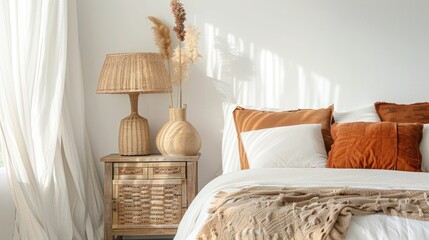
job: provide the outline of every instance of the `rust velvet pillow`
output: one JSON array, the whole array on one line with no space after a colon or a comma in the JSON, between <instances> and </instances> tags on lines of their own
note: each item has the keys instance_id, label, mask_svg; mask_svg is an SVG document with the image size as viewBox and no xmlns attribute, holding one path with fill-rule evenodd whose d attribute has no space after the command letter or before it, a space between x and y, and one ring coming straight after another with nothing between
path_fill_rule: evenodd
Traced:
<instances>
[{"instance_id":1,"label":"rust velvet pillow","mask_svg":"<svg viewBox=\"0 0 429 240\"><path fill-rule=\"evenodd\" d=\"M392 122L407 123L420 123L425 124L429 123L429 102L422 103L406 104L397 104L393 103L377 102L375 104L375 108L379 116L382 121Z\"/></svg>"},{"instance_id":2,"label":"rust velvet pillow","mask_svg":"<svg viewBox=\"0 0 429 240\"><path fill-rule=\"evenodd\" d=\"M382 122L378 123L361 122L334 124L332 127L331 133L334 140L327 164L328 168L357 168L398 170L407 171L420 171L421 159L421 155L419 149L419 145L422 138L422 133L423 125L418 123L402 123Z\"/></svg>"},{"instance_id":3,"label":"rust velvet pillow","mask_svg":"<svg viewBox=\"0 0 429 240\"><path fill-rule=\"evenodd\" d=\"M239 153L240 157L240 165L241 169L248 169L249 165L243 144L241 140L241 133L244 132L269 128L288 126L303 124L321 124L322 134L327 152L329 152L332 142L332 138L330 132L330 128L333 111L333 106L321 109L307 109L278 112L254 110L238 107L234 110L233 115L237 133Z\"/></svg>"}]
</instances>

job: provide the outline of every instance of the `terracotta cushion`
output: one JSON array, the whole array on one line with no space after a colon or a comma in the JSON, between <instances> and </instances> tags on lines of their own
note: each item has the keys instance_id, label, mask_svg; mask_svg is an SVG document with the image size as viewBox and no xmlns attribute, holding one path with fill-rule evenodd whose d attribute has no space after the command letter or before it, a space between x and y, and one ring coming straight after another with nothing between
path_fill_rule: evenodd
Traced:
<instances>
[{"instance_id":1,"label":"terracotta cushion","mask_svg":"<svg viewBox=\"0 0 429 240\"><path fill-rule=\"evenodd\" d=\"M418 123L404 123L382 122L378 123L360 122L342 123L333 125L331 131L334 143L328 157L327 167L332 168L352 168L383 169L409 171L420 171L421 159L421 155L419 149L419 145L422 138L422 133L423 125Z\"/></svg>"},{"instance_id":2,"label":"terracotta cushion","mask_svg":"<svg viewBox=\"0 0 429 240\"><path fill-rule=\"evenodd\" d=\"M402 104L389 103L381 102L377 102L375 105L376 110L382 121L394 122L405 123L420 123L424 124L429 123L429 103L425 102L426 103Z\"/></svg>"},{"instance_id":3,"label":"terracotta cushion","mask_svg":"<svg viewBox=\"0 0 429 240\"><path fill-rule=\"evenodd\" d=\"M241 140L240 134L243 132L268 128L306 124L321 124L322 128L322 134L327 152L329 152L332 142L332 138L330 132L330 128L334 106L329 106L331 107L320 109L307 109L278 112L254 110L237 107L233 113L237 134L241 169L248 169L249 167L244 147Z\"/></svg>"}]
</instances>

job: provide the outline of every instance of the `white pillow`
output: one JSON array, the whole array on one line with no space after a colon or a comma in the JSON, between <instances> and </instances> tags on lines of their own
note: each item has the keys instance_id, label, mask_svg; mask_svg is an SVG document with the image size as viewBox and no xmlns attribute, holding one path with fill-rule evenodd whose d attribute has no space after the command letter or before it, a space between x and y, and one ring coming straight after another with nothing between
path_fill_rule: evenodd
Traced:
<instances>
[{"instance_id":1,"label":"white pillow","mask_svg":"<svg viewBox=\"0 0 429 240\"><path fill-rule=\"evenodd\" d=\"M420 143L420 150L422 157L421 170L424 172L429 172L429 124L424 124L423 133L422 139Z\"/></svg>"},{"instance_id":2,"label":"white pillow","mask_svg":"<svg viewBox=\"0 0 429 240\"><path fill-rule=\"evenodd\" d=\"M325 167L327 160L327 155L321 131L321 124L303 124L301 125L287 126L249 131L241 133L241 139L245 149L250 169L259 168L320 168Z\"/></svg>"},{"instance_id":3,"label":"white pillow","mask_svg":"<svg viewBox=\"0 0 429 240\"><path fill-rule=\"evenodd\" d=\"M344 112L335 112L333 113L335 122L337 123L358 122L379 122L381 121L375 109L374 105L364 107L350 111Z\"/></svg>"},{"instance_id":4,"label":"white pillow","mask_svg":"<svg viewBox=\"0 0 429 240\"><path fill-rule=\"evenodd\" d=\"M222 160L223 174L239 171L241 170L240 165L240 161L238 147L237 134L233 117L232 113L238 105L234 104L225 102L223 104L224 124L222 144ZM337 123L346 122L354 122L363 121L376 122L380 122L380 119L376 111L373 105L346 112L334 112L334 118ZM252 106L242 106L245 108L250 109L272 111L285 111L288 109L282 109L264 108Z\"/></svg>"},{"instance_id":5,"label":"white pillow","mask_svg":"<svg viewBox=\"0 0 429 240\"><path fill-rule=\"evenodd\" d=\"M230 103L225 102L223 103L224 125L222 143L222 162L223 174L239 171L241 170L240 164L240 160L238 148L237 132L235 126L233 116L233 112L238 105ZM243 106L244 108L249 109L261 110L272 111L286 111L286 109L261 108L251 106Z\"/></svg>"}]
</instances>

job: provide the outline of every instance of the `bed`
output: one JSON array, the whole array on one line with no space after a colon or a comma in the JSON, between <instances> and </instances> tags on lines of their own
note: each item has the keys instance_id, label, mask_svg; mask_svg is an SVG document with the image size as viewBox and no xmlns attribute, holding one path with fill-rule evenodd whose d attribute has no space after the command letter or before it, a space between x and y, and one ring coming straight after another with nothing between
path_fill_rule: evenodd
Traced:
<instances>
[{"instance_id":1,"label":"bed","mask_svg":"<svg viewBox=\"0 0 429 240\"><path fill-rule=\"evenodd\" d=\"M228 105L224 107L225 112L224 153L223 158L224 174L218 177L205 186L193 201L180 223L175 239L225 239L214 235L201 237L200 232L214 211L212 205L219 197L219 193L233 193L252 186L313 189L320 188L351 189L398 190L402 192L417 191L424 193L422 201L425 206L423 212L419 209L419 220L404 217L390 216L383 213L379 213L362 216L353 216L346 230L345 239L429 239L429 202L427 198L429 191L429 175L427 171L427 129L424 124L405 125L420 132L420 137L407 139L406 142L415 142L419 151L407 147L406 156L409 161L413 153L420 160L418 172L409 170L413 166L414 162L404 167L404 171L393 171L389 169L357 169L374 167L401 168L399 161L394 162L394 167L384 163L392 158L392 154L384 154L390 150L383 147L382 155L376 157L378 162L362 167L343 167L341 160L339 168L334 166L339 162L332 162L330 157L334 157L335 145L331 148L327 165L331 164L334 168L326 168L320 165L320 156L319 152L316 160L309 161L305 166L295 167L296 159L288 162L285 166L277 165L279 160L264 162L265 166L254 163L255 159L261 159L265 156L271 159L282 158L286 151L293 151L282 146L282 151L272 154L273 148L279 148L284 142L278 141L278 146L269 146L265 143L260 141L261 136L257 136L257 144L246 144L254 148L262 145L262 149L271 148L270 153L266 153L255 156L251 151L247 151L248 164L250 169L240 170L243 165L239 149L235 146L244 139L237 138L237 132L234 139L234 128L240 123L231 123L232 119L227 119L229 114L236 106ZM367 124L360 123L364 128L363 132L369 132L368 127L378 126L375 122L385 121L386 116L382 114L380 120L376 114L372 107L344 114L336 113L336 123L342 122L346 124L359 121L372 122ZM316 144L312 151L313 155L306 155L313 144L309 144L303 153L298 154L299 164L305 159L314 158L315 152L320 151ZM393 131L398 132L395 158L400 158L400 153L404 147L397 147L400 141L404 142L399 135L401 131L397 123ZM319 141L321 146L326 146L326 142L321 133ZM303 239L330 239L318 236L313 238L303 236ZM270 138L275 135L264 132L262 136ZM339 134L334 139L338 149ZM357 149L361 152L349 152L356 155L365 150ZM387 135L383 132L376 132L376 135ZM358 131L363 131L359 127L351 126ZM391 125L383 125L378 131ZM402 121L396 115L395 121ZM408 116L405 115L406 121L410 121ZM262 237L257 239L272 239ZM295 147L294 151L301 151ZM244 238L236 237L236 239L248 239ZM294 140L298 136L292 136ZM284 140L290 142L290 138ZM368 138L363 142L369 142ZM421 109L421 105L416 106ZM246 123L250 122L246 118ZM345 146L350 149L350 145Z\"/></svg>"}]
</instances>

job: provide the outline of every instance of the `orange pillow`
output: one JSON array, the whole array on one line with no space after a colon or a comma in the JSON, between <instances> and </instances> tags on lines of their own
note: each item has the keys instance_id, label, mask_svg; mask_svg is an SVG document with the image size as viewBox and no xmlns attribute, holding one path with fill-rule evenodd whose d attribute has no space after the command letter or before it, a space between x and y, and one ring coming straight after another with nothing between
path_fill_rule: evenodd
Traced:
<instances>
[{"instance_id":1,"label":"orange pillow","mask_svg":"<svg viewBox=\"0 0 429 240\"><path fill-rule=\"evenodd\" d=\"M422 138L422 133L423 125L418 123L403 123L381 122L377 123L361 122L348 123L333 124L331 133L334 140L327 164L328 168L356 168L379 169L410 171L414 171L419 172L422 158L419 150L419 145Z\"/></svg>"},{"instance_id":2,"label":"orange pillow","mask_svg":"<svg viewBox=\"0 0 429 240\"><path fill-rule=\"evenodd\" d=\"M233 113L237 134L241 169L248 169L249 166L244 147L241 140L240 134L243 132L269 128L305 124L322 124L322 134L327 152L329 152L332 142L332 138L330 132L330 128L333 110L333 105L325 109L308 109L278 112L265 111L246 109L239 107L236 108Z\"/></svg>"},{"instance_id":3,"label":"orange pillow","mask_svg":"<svg viewBox=\"0 0 429 240\"><path fill-rule=\"evenodd\" d=\"M406 104L400 104L380 102L375 102L375 108L379 116L382 121L394 122L407 123L420 123L424 124L429 123L429 103L427 102L422 103Z\"/></svg>"}]
</instances>

